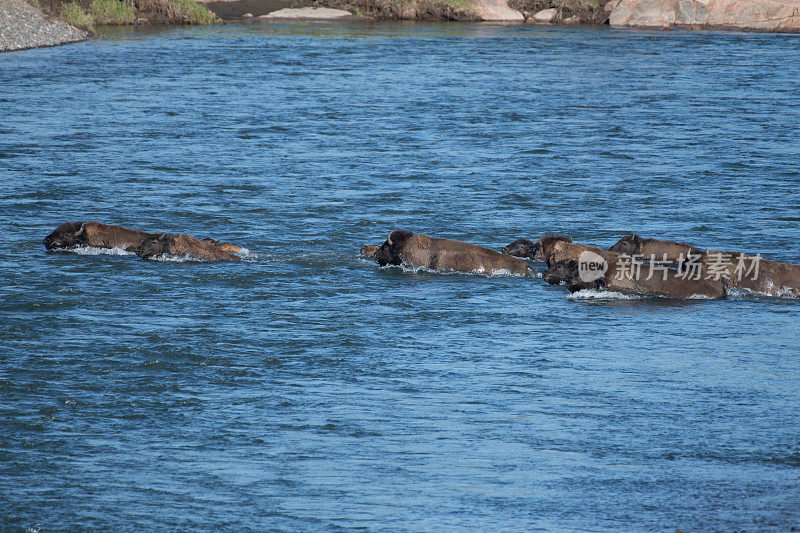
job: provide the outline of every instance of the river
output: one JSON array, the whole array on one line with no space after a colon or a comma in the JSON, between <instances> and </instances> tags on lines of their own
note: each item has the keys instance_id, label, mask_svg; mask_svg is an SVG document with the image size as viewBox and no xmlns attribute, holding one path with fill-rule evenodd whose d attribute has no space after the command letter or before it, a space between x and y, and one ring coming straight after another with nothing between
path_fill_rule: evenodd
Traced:
<instances>
[{"instance_id":1,"label":"river","mask_svg":"<svg viewBox=\"0 0 800 533\"><path fill-rule=\"evenodd\" d=\"M4 530L298 530L784 531L800 526L800 307L797 300L733 293L728 301L674 301L569 292L536 279L385 269L358 257L361 244L379 244L397 228L499 248L517 238L564 232L580 242L607 247L629 232L800 263L800 38L796 35L479 24L352 23L255 23L145 31L107 30L94 40L69 46L4 54L0 58L0 279L0 523ZM41 239L64 221L95 220L151 231L181 232L241 244L253 254L235 263L154 262L127 255L46 253Z\"/></svg>"}]
</instances>

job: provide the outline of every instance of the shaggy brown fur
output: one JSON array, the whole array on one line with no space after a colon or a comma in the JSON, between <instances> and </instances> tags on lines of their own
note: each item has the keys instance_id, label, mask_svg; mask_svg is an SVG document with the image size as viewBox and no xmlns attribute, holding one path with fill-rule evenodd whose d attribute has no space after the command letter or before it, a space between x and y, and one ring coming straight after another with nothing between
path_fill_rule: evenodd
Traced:
<instances>
[{"instance_id":1,"label":"shaggy brown fur","mask_svg":"<svg viewBox=\"0 0 800 533\"><path fill-rule=\"evenodd\" d=\"M232 254L235 253L243 253L247 250L239 246L230 243L224 242L220 242L216 240L209 238L204 238L200 241L206 242L217 247L221 250Z\"/></svg>"},{"instance_id":2,"label":"shaggy brown fur","mask_svg":"<svg viewBox=\"0 0 800 533\"><path fill-rule=\"evenodd\" d=\"M726 286L750 290L764 295L800 298L800 265L778 262L762 258L758 258L758 272L756 273L754 267L754 257L737 252L726 252L710 251L702 257L702 276L710 275L709 266L722 259L730 258L730 262L724 270L720 279ZM741 272L737 271L737 267L742 268ZM747 272L752 268L752 272Z\"/></svg>"},{"instance_id":3,"label":"shaggy brown fur","mask_svg":"<svg viewBox=\"0 0 800 533\"><path fill-rule=\"evenodd\" d=\"M399 230L391 233L384 244L375 252L374 257L380 265L404 265L425 267L434 270L492 274L503 271L526 276L536 273L526 262L518 258L465 242L434 238L405 231Z\"/></svg>"},{"instance_id":4,"label":"shaggy brown fur","mask_svg":"<svg viewBox=\"0 0 800 533\"><path fill-rule=\"evenodd\" d=\"M666 270L666 280L660 272L648 279L644 268L639 276L631 275L619 276L615 257L602 278L589 282L582 280L579 274L578 261L570 258L557 261L542 275L549 284L565 283L571 292L575 292L579 290L597 288L628 294L683 299L701 297L712 299L724 299L726 295L725 286L718 281L703 279L699 280L683 279L680 272L673 270Z\"/></svg>"},{"instance_id":5,"label":"shaggy brown fur","mask_svg":"<svg viewBox=\"0 0 800 533\"><path fill-rule=\"evenodd\" d=\"M360 256L365 257L374 258L375 253L380 247L380 245L363 245L360 250Z\"/></svg>"},{"instance_id":6,"label":"shaggy brown fur","mask_svg":"<svg viewBox=\"0 0 800 533\"><path fill-rule=\"evenodd\" d=\"M226 250L226 246L210 239L200 240L184 234L172 235L164 233L149 236L135 251L139 257L146 259L153 259L163 255L183 257L188 257L204 261L217 261L221 260L234 261L242 260L237 256Z\"/></svg>"},{"instance_id":7,"label":"shaggy brown fur","mask_svg":"<svg viewBox=\"0 0 800 533\"><path fill-rule=\"evenodd\" d=\"M535 242L525 239L517 239L502 249L502 253L512 255L518 257L523 257L531 259L535 261L547 262L547 252L554 243L559 241L572 242L571 237L560 235L547 235L540 238Z\"/></svg>"},{"instance_id":8,"label":"shaggy brown fur","mask_svg":"<svg viewBox=\"0 0 800 533\"><path fill-rule=\"evenodd\" d=\"M631 256L640 255L642 260L648 261L654 256L656 261L671 262L675 262L681 259L686 260L689 255L696 256L700 256L705 253L698 248L690 245L673 241L668 241L653 239L645 239L633 234L622 238L615 244L609 248L610 251Z\"/></svg>"},{"instance_id":9,"label":"shaggy brown fur","mask_svg":"<svg viewBox=\"0 0 800 533\"><path fill-rule=\"evenodd\" d=\"M739 252L705 251L687 244L655 239L644 239L634 234L623 238L609 249L612 251L632 256L638 254L642 261L649 261L654 254L656 261L677 262L686 261L690 253L695 257L700 257L701 268L700 273L701 278L709 275L709 266L725 258L728 267L721 272L720 281L728 287L741 288L772 296L781 296L800 297L800 266L760 258L757 276L754 269L750 274L746 273L753 265L754 257ZM741 262L744 269L742 275L736 271ZM686 263L682 263L678 266L684 269L688 268Z\"/></svg>"},{"instance_id":10,"label":"shaggy brown fur","mask_svg":"<svg viewBox=\"0 0 800 533\"><path fill-rule=\"evenodd\" d=\"M130 251L139 246L151 234L119 226L105 224L94 221L89 222L66 222L54 230L51 234L44 238L43 243L48 250L71 249L81 246L85 246L101 248L119 248Z\"/></svg>"}]
</instances>

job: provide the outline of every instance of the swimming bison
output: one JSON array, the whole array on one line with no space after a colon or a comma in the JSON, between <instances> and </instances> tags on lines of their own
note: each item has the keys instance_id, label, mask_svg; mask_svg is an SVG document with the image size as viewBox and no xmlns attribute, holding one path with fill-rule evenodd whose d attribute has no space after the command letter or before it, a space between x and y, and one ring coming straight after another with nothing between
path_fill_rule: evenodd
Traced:
<instances>
[{"instance_id":1,"label":"swimming bison","mask_svg":"<svg viewBox=\"0 0 800 533\"><path fill-rule=\"evenodd\" d=\"M142 243L150 234L143 232L119 226L105 224L94 221L88 222L66 222L57 228L53 232L43 239L43 243L48 250L67 250L85 246L100 248L119 248L127 251L131 251Z\"/></svg>"},{"instance_id":2,"label":"swimming bison","mask_svg":"<svg viewBox=\"0 0 800 533\"><path fill-rule=\"evenodd\" d=\"M150 235L134 250L138 256L144 259L156 259L163 256L186 257L204 261L218 261L222 260L237 261L242 259L232 252L242 251L240 247L226 243L220 243L211 239L200 240L190 236L182 234L173 235L163 233Z\"/></svg>"},{"instance_id":3,"label":"swimming bison","mask_svg":"<svg viewBox=\"0 0 800 533\"><path fill-rule=\"evenodd\" d=\"M401 230L392 232L384 243L373 253L373 257L381 266L390 265L404 265L416 267L424 267L432 270L492 274L506 273L527 276L536 273L524 260L469 243L431 237Z\"/></svg>"},{"instance_id":4,"label":"swimming bison","mask_svg":"<svg viewBox=\"0 0 800 533\"><path fill-rule=\"evenodd\" d=\"M42 240L48 251L74 249L82 246L109 249L117 248L130 252L134 252L142 258L153 258L162 254L195 258L203 261L226 260L240 260L236 253L245 251L241 247L207 238L201 240L185 235L173 235L143 232L119 226L90 221L91 222L65 222Z\"/></svg>"},{"instance_id":5,"label":"swimming bison","mask_svg":"<svg viewBox=\"0 0 800 533\"><path fill-rule=\"evenodd\" d=\"M778 296L800 297L800 266L747 255L740 252L704 251L687 244L653 239L644 239L634 234L623 238L609 249L622 254L641 256L641 261L647 261L653 258L657 261L677 262L680 270L689 270L696 267L696 276L706 276L711 275L721 281L728 287L745 289L767 295Z\"/></svg>"}]
</instances>

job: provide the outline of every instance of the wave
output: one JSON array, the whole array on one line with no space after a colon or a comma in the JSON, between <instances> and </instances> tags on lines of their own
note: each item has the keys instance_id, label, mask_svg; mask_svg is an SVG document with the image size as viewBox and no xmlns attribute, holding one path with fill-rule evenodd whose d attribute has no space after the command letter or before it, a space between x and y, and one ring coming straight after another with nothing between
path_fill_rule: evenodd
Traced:
<instances>
[{"instance_id":1,"label":"wave","mask_svg":"<svg viewBox=\"0 0 800 533\"><path fill-rule=\"evenodd\" d=\"M472 272L467 272L451 270L436 270L421 266L399 265L400 266L391 265L387 265L379 268L384 269L398 269L406 273L417 274L422 273L440 275L465 275L472 276L477 275L487 277L525 277L524 275L511 272L510 270L504 269L498 269L487 272L483 270Z\"/></svg>"},{"instance_id":2,"label":"wave","mask_svg":"<svg viewBox=\"0 0 800 533\"><path fill-rule=\"evenodd\" d=\"M80 246L75 248L63 249L55 249L54 252L65 253L74 253L80 255L111 255L120 256L137 255L133 252L116 247L112 248L104 248L85 246Z\"/></svg>"},{"instance_id":3,"label":"wave","mask_svg":"<svg viewBox=\"0 0 800 533\"><path fill-rule=\"evenodd\" d=\"M147 258L150 260L162 262L173 262L177 263L190 262L201 262L201 260L197 258L186 255L169 254L163 253L165 254L160 254Z\"/></svg>"},{"instance_id":4,"label":"wave","mask_svg":"<svg viewBox=\"0 0 800 533\"><path fill-rule=\"evenodd\" d=\"M136 256L136 253L132 251L127 251L118 247L110 248L105 248L86 246L81 246L73 248L64 248L51 250L54 252L63 253L74 253L78 255L91 256L103 255L122 256ZM194 257L173 254L161 254L150 259L166 262L181 262L202 261ZM252 252L248 249L242 248L242 250L232 253L244 261L253 261L259 258L258 254Z\"/></svg>"},{"instance_id":5,"label":"wave","mask_svg":"<svg viewBox=\"0 0 800 533\"><path fill-rule=\"evenodd\" d=\"M252 261L259 258L259 254L255 253L250 250L242 247L239 251L232 253L241 259L247 261Z\"/></svg>"},{"instance_id":6,"label":"wave","mask_svg":"<svg viewBox=\"0 0 800 533\"><path fill-rule=\"evenodd\" d=\"M583 289L568 296L568 299L575 300L592 300L596 299L619 300L641 300L645 299L662 300L675 300L665 296L655 295L633 294L625 294L613 291L596 289ZM685 299L692 300L707 300L711 298L706 295L694 294Z\"/></svg>"},{"instance_id":7,"label":"wave","mask_svg":"<svg viewBox=\"0 0 800 533\"><path fill-rule=\"evenodd\" d=\"M583 289L569 295L566 299L573 300L592 300L596 299L613 300L637 300L646 298L646 296L638 295L625 294L613 291L594 289Z\"/></svg>"},{"instance_id":8,"label":"wave","mask_svg":"<svg viewBox=\"0 0 800 533\"><path fill-rule=\"evenodd\" d=\"M776 291L776 294L770 294L749 289L743 288L729 288L727 298L730 300L739 301L780 298L789 299L798 299L798 294L796 290L791 288L786 288Z\"/></svg>"}]
</instances>

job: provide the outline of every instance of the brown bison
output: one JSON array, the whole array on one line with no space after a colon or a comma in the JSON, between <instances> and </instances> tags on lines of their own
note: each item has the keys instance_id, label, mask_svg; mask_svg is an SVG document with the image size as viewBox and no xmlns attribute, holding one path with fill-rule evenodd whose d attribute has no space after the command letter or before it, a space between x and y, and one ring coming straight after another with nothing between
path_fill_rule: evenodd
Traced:
<instances>
[{"instance_id":1,"label":"brown bison","mask_svg":"<svg viewBox=\"0 0 800 533\"><path fill-rule=\"evenodd\" d=\"M427 268L433 270L493 274L506 273L527 276L536 273L524 260L469 243L431 237L401 230L391 232L387 239L374 253L374 257L381 266L390 265L403 265Z\"/></svg>"},{"instance_id":2,"label":"brown bison","mask_svg":"<svg viewBox=\"0 0 800 533\"><path fill-rule=\"evenodd\" d=\"M727 296L725 287L720 281L703 279L697 280L685 279L681 273L675 270L665 268L654 275L650 276L645 269L638 270L620 262L618 257L610 257L611 261L605 263L605 257L586 249L577 259L569 258L557 260L542 276L549 284L565 283L572 293L584 289L603 289L626 294L682 299L695 298L723 299ZM593 272L585 266L591 259L596 261L603 266ZM591 258L586 260L587 254Z\"/></svg>"},{"instance_id":3,"label":"brown bison","mask_svg":"<svg viewBox=\"0 0 800 533\"><path fill-rule=\"evenodd\" d=\"M698 248L690 245L673 241L668 241L638 237L635 233L621 239L608 249L611 251L631 256L641 256L642 260L649 260L654 257L656 261L675 262L686 259L690 256L701 256L705 253Z\"/></svg>"},{"instance_id":4,"label":"brown bison","mask_svg":"<svg viewBox=\"0 0 800 533\"><path fill-rule=\"evenodd\" d=\"M503 248L502 253L520 257L528 258L535 261L546 262L547 260L545 249L555 242L560 241L572 242L572 237L551 235L546 235L535 242L525 239L518 239Z\"/></svg>"},{"instance_id":5,"label":"brown bison","mask_svg":"<svg viewBox=\"0 0 800 533\"><path fill-rule=\"evenodd\" d=\"M770 296L800 297L800 266L766 259L756 256L749 256L739 252L729 252L711 251L703 255L696 275L705 276L711 276L723 282L729 287L744 289ZM680 266L687 270L691 270L691 263L686 263Z\"/></svg>"},{"instance_id":6,"label":"brown bison","mask_svg":"<svg viewBox=\"0 0 800 533\"><path fill-rule=\"evenodd\" d=\"M577 260L584 252L591 252L596 254L604 259L608 262L616 262L616 254L597 248L571 242L572 241L561 237L547 237L542 240L540 253L549 267L559 261L566 259L573 259Z\"/></svg>"},{"instance_id":7,"label":"brown bison","mask_svg":"<svg viewBox=\"0 0 800 533\"><path fill-rule=\"evenodd\" d=\"M138 256L144 259L155 259L165 256L186 257L204 261L217 261L221 260L234 261L242 260L231 251L241 251L242 249L228 243L220 243L211 239L200 240L190 236L182 234L173 235L163 233L150 235L134 250Z\"/></svg>"},{"instance_id":8,"label":"brown bison","mask_svg":"<svg viewBox=\"0 0 800 533\"><path fill-rule=\"evenodd\" d=\"M65 222L42 240L48 251L57 250L66 250L84 246L100 248L119 248L127 251L131 251L142 243L150 234L143 232L119 226L105 224L94 221L87 222Z\"/></svg>"},{"instance_id":9,"label":"brown bison","mask_svg":"<svg viewBox=\"0 0 800 533\"><path fill-rule=\"evenodd\" d=\"M167 236L175 239L175 243L164 243L166 251L150 253L158 247L154 244L165 242L165 234L148 233L119 226L105 224L94 221L86 222L64 223L42 240L48 250L72 249L82 246L111 249L117 248L136 253L141 257L152 257L163 253L193 257L204 260L238 260L234 253L245 252L243 248L229 243L221 242L208 238L200 240L185 235Z\"/></svg>"},{"instance_id":10,"label":"brown bison","mask_svg":"<svg viewBox=\"0 0 800 533\"><path fill-rule=\"evenodd\" d=\"M703 251L691 245L654 239L644 239L634 234L623 238L610 249L630 256L641 255L641 261L648 261L654 256L657 261L677 262L680 270L696 270L691 273L692 277L711 277L720 281L730 287L745 289L771 296L781 296L800 297L800 266L747 255L741 252Z\"/></svg>"}]
</instances>

